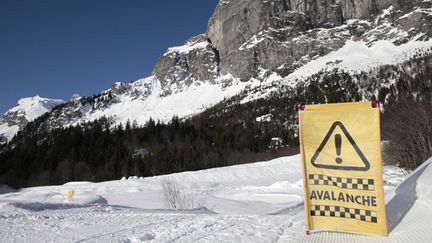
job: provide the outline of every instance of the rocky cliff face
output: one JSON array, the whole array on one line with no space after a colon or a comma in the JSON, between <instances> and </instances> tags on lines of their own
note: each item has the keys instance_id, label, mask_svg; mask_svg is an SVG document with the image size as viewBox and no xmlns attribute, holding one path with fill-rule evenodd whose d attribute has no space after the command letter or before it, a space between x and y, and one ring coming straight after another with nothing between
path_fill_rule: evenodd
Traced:
<instances>
[{"instance_id":1,"label":"rocky cliff face","mask_svg":"<svg viewBox=\"0 0 432 243\"><path fill-rule=\"evenodd\" d=\"M170 94L189 85L194 81L199 80L206 80L213 82L219 74L219 55L216 49L212 47L210 40L204 35L198 35L190 39L182 46L169 48L169 50L160 58L153 71L153 74L161 81L161 85L165 90L166 95Z\"/></svg>"},{"instance_id":2,"label":"rocky cliff face","mask_svg":"<svg viewBox=\"0 0 432 243\"><path fill-rule=\"evenodd\" d=\"M213 15L209 21L206 35L200 35L191 39L182 47L169 49L159 61L153 72L164 86L182 87L189 84L195 80L207 80L212 82L220 74L231 74L245 81L258 76L260 68L277 73L283 77L309 61L339 48L350 38L369 38L373 35L377 40L383 38L389 33L418 30L429 35L431 27L428 23L430 16L426 13L419 11L400 19L400 17L418 7L428 7L430 3L418 0L413 1L399 0L273 0L266 1L256 0L221 0L217 6ZM381 18L381 22L374 21L385 10L388 15ZM381 25L385 21L391 26L386 28ZM402 43L407 40L394 40ZM416 35L412 32L410 38Z\"/></svg>"},{"instance_id":3,"label":"rocky cliff face","mask_svg":"<svg viewBox=\"0 0 432 243\"><path fill-rule=\"evenodd\" d=\"M363 19L370 18L374 14L378 13L379 7L383 9L389 5L388 0L381 1L379 0L330 0L316 1L304 0L290 0L290 10L305 13L311 20L315 27L320 27L337 26L342 25L343 21L349 19ZM376 3L380 1L380 4Z\"/></svg>"},{"instance_id":4,"label":"rocky cliff face","mask_svg":"<svg viewBox=\"0 0 432 243\"><path fill-rule=\"evenodd\" d=\"M220 70L222 74L230 73L242 80L246 80L257 76L256 70L260 67L285 76L298 67L317 56L321 56L341 47L345 41L353 37L361 38L369 30L380 27L374 20L378 16L385 10L388 12L392 10L392 20L388 23L399 31L410 31L417 29L430 36L430 25L427 21L431 16L427 13L420 11L415 12L416 17L410 15L414 20L402 20L403 15L422 5L426 8L430 7L430 2L399 0L292 0L271 0L267 1L251 0L221 0L209 22L208 26L207 35L213 46L220 53ZM369 22L358 22L353 24L351 19L364 20ZM389 33L389 29L376 31L386 32L380 38ZM416 21L419 17L424 21ZM388 9L392 4L394 8Z\"/></svg>"}]
</instances>

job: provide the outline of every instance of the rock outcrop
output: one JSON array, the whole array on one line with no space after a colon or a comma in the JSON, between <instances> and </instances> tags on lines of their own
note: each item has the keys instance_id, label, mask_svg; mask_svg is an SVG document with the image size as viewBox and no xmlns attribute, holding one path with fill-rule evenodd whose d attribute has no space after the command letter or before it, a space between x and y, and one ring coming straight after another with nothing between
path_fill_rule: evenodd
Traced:
<instances>
[{"instance_id":1,"label":"rock outcrop","mask_svg":"<svg viewBox=\"0 0 432 243\"><path fill-rule=\"evenodd\" d=\"M394 39L396 44L404 43L417 33L424 33L428 36L432 36L431 29L431 15L422 11L412 11L416 8L429 6L431 2L420 0L270 0L220 0L208 24L207 33L191 38L183 46L171 48L161 57L153 71L165 90L167 95L182 90L196 80L213 82L219 75L231 74L243 81L258 77L259 72L263 70L276 73L283 77L288 75L294 70L317 57L338 49L350 38L372 41L388 37L396 32L407 37ZM392 14L380 19L378 16L383 15L383 9ZM412 14L403 16L411 11ZM383 26L376 25L384 22ZM373 33L366 33L369 29Z\"/></svg>"},{"instance_id":2,"label":"rock outcrop","mask_svg":"<svg viewBox=\"0 0 432 243\"><path fill-rule=\"evenodd\" d=\"M301 0L273 0L267 1L247 0L220 1L220 2L209 22L207 34L213 45L220 53L220 69L222 74L230 73L242 80L246 80L256 76L258 68L274 71L283 76L287 75L303 63L318 55L323 55L341 46L349 36L343 34L346 29L336 29L329 31L322 31L316 27L336 27L342 25L345 18L369 16L373 11L373 7L371 1L344 2L332 0L317 1Z\"/></svg>"},{"instance_id":3,"label":"rock outcrop","mask_svg":"<svg viewBox=\"0 0 432 243\"><path fill-rule=\"evenodd\" d=\"M190 84L195 80L202 80L213 81L219 75L219 55L216 49L213 48L208 38L204 35L198 35L190 39L182 46L169 48L167 52L160 58L153 71L153 73L161 82L162 88L166 90L166 94L169 94L182 87Z\"/></svg>"},{"instance_id":4,"label":"rock outcrop","mask_svg":"<svg viewBox=\"0 0 432 243\"><path fill-rule=\"evenodd\" d=\"M261 68L275 72L282 76L286 76L294 69L317 56L324 55L340 47L349 38L359 36L369 29L373 29L373 18L392 5L399 18L404 11L410 11L416 6L420 6L425 1L391 0L271 0L266 1L254 0L221 0L209 22L207 34L214 48L218 50L220 59L220 74L230 73L242 80L246 80L257 76L257 70ZM404 30L418 28L424 33L430 33L430 26L421 11L416 15L404 20L394 20L400 22L398 28ZM348 19L370 20L370 24L367 26L358 21L358 26L349 25ZM422 25L414 23L418 18L423 18Z\"/></svg>"},{"instance_id":5,"label":"rock outcrop","mask_svg":"<svg viewBox=\"0 0 432 243\"><path fill-rule=\"evenodd\" d=\"M280 0L265 1L236 0L232 1L220 1L213 15L209 21L207 35L211 41L213 46L219 51L220 57L220 69L223 74L231 73L242 80L246 80L256 75L257 68L261 65L259 56L263 56L258 49L251 47L265 40L264 35L277 35L284 38L311 28L312 26L306 15L302 13L289 11L290 6L288 2ZM279 56L287 54L283 52L275 53L269 50L269 59L273 53ZM266 45L271 49L275 49L275 44L267 42ZM287 31L279 32L283 27Z\"/></svg>"}]
</instances>

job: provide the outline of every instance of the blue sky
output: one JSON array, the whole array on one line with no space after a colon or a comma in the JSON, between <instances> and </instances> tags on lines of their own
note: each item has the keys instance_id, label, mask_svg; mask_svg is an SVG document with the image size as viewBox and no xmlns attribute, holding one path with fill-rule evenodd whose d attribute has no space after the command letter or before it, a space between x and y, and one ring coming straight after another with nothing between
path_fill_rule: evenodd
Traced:
<instances>
[{"instance_id":1,"label":"blue sky","mask_svg":"<svg viewBox=\"0 0 432 243\"><path fill-rule=\"evenodd\" d=\"M52 98L70 99L71 95L77 93L83 96L92 95L108 88L116 81L131 81L150 75L154 65L168 47L183 44L189 37L206 31L207 22L219 0L168 0L162 1L152 0L6 0L0 0L0 113L2 114L15 105L19 98L37 95Z\"/></svg>"}]
</instances>

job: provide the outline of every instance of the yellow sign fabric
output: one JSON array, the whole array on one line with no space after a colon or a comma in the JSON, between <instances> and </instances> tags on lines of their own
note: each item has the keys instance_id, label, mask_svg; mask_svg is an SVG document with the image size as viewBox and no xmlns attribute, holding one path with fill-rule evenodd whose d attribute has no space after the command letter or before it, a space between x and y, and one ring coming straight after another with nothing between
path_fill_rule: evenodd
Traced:
<instances>
[{"instance_id":1,"label":"yellow sign fabric","mask_svg":"<svg viewBox=\"0 0 432 243\"><path fill-rule=\"evenodd\" d=\"M380 113L379 108L373 108L370 102L351 103L316 105L306 105L304 110L299 113L301 151L303 167L306 224L307 230L327 230L362 234L388 236L385 211L380 144Z\"/></svg>"}]
</instances>

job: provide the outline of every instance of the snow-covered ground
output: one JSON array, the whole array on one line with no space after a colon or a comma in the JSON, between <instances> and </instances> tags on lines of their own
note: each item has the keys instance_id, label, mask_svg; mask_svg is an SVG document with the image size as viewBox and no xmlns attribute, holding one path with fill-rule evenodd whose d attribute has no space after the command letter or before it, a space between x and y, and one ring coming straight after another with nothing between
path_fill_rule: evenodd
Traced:
<instances>
[{"instance_id":1,"label":"snow-covered ground","mask_svg":"<svg viewBox=\"0 0 432 243\"><path fill-rule=\"evenodd\" d=\"M354 235L324 232L315 232L309 237L304 237L304 221L300 159L298 155L264 162L147 178L131 177L127 179L97 183L83 182L72 182L64 185L28 188L15 192L4 190L0 197L0 238L2 242L192 242L297 242L301 241L360 242L377 240L384 242L432 242L432 229L429 225L432 217L432 167L428 166L432 159L414 172L400 186L395 186L405 179L408 173L394 166L384 166L385 187L389 225L393 229L388 238L376 238ZM172 210L167 207L162 188L163 181L172 181L181 187L182 192L193 196L197 210ZM73 190L75 195L72 203L67 202L67 192Z\"/></svg>"}]
</instances>

